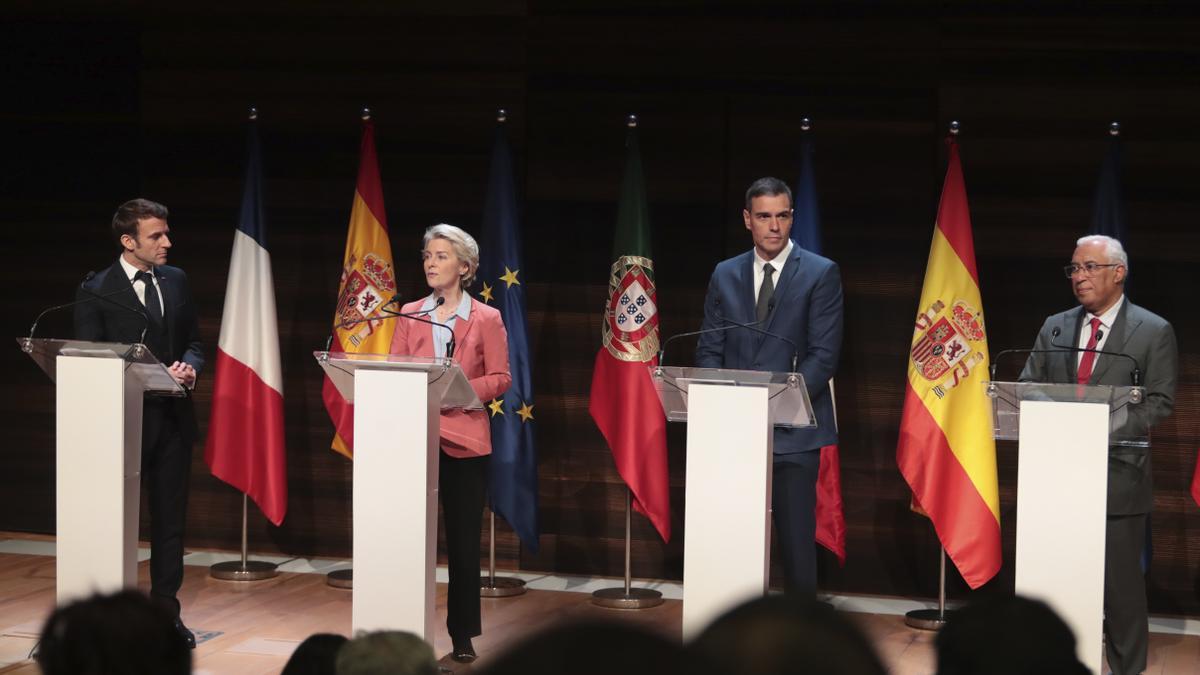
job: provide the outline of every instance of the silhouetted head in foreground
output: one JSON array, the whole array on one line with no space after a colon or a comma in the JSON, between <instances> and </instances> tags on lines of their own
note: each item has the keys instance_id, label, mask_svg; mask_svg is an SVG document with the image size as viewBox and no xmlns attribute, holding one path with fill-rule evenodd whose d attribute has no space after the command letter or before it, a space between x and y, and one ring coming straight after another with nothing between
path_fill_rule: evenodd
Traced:
<instances>
[{"instance_id":1,"label":"silhouetted head in foreground","mask_svg":"<svg viewBox=\"0 0 1200 675\"><path fill-rule=\"evenodd\" d=\"M379 631L375 632L361 632L352 640L343 645L338 652L336 662L337 675L437 675L436 659L431 646L419 637L411 633L400 631Z\"/></svg>"},{"instance_id":2,"label":"silhouetted head in foreground","mask_svg":"<svg viewBox=\"0 0 1200 675\"><path fill-rule=\"evenodd\" d=\"M591 620L557 625L522 641L486 664L480 675L670 675L683 673L683 649L679 644L662 636L629 624Z\"/></svg>"},{"instance_id":3,"label":"silhouetted head in foreground","mask_svg":"<svg viewBox=\"0 0 1200 675\"><path fill-rule=\"evenodd\" d=\"M336 663L339 649L349 641L344 635L325 633L318 633L310 636L300 643L279 675L336 675Z\"/></svg>"},{"instance_id":4,"label":"silhouetted head in foreground","mask_svg":"<svg viewBox=\"0 0 1200 675\"><path fill-rule=\"evenodd\" d=\"M35 659L44 675L183 675L191 672L192 652L174 625L174 616L141 592L122 591L111 595L97 595L59 607L44 624Z\"/></svg>"},{"instance_id":5,"label":"silhouetted head in foreground","mask_svg":"<svg viewBox=\"0 0 1200 675\"><path fill-rule=\"evenodd\" d=\"M1021 597L984 597L951 614L936 639L938 667L937 675L997 675L1015 673L1026 675L1086 675L1089 671L1076 657L1076 640L1071 630L1049 606L1042 602Z\"/></svg>"},{"instance_id":6,"label":"silhouetted head in foreground","mask_svg":"<svg viewBox=\"0 0 1200 675\"><path fill-rule=\"evenodd\" d=\"M886 671L863 632L848 618L822 603L783 595L774 595L756 599L739 606L718 618L688 645L694 672L710 675L783 675L812 673L826 675L885 675Z\"/></svg>"}]
</instances>

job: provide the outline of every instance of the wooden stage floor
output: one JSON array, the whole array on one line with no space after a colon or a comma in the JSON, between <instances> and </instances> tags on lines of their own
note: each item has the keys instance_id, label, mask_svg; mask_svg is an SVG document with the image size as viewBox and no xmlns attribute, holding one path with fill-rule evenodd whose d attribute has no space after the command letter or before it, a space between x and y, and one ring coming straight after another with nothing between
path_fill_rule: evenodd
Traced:
<instances>
[{"instance_id":1,"label":"wooden stage floor","mask_svg":"<svg viewBox=\"0 0 1200 675\"><path fill-rule=\"evenodd\" d=\"M297 644L313 632L350 633L351 592L326 586L324 574L286 572L271 580L251 583L223 582L211 578L205 566L188 565L180 597L185 623L198 633L194 672L214 675L232 673L251 675L278 673ZM656 608L638 611L602 609L591 605L588 592L532 590L521 596L482 600L484 633L474 641L482 663L501 648L548 625L575 618L596 617L633 622L678 638L681 619L681 600L668 600ZM38 674L38 668L28 658L40 628L54 604L55 558L47 555L0 553L0 673ZM899 675L928 675L934 672L933 634L908 628L897 615L856 613L851 616L860 622L892 673ZM1178 675L1200 673L1200 636L1152 634L1149 674ZM438 584L439 631L434 644L438 656L448 653L451 644L444 628L445 584ZM148 562L139 565L140 587L148 589ZM471 669L443 658L443 663L459 673L469 673Z\"/></svg>"}]
</instances>

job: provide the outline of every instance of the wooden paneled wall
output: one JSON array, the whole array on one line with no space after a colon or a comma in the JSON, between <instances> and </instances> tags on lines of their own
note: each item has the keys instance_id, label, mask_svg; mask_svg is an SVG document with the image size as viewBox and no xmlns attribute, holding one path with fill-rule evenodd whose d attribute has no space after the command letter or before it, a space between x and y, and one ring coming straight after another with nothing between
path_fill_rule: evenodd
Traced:
<instances>
[{"instance_id":1,"label":"wooden paneled wall","mask_svg":"<svg viewBox=\"0 0 1200 675\"><path fill-rule=\"evenodd\" d=\"M540 461L541 549L531 554L502 526L501 564L531 570L619 575L622 569L624 487L586 407L611 248L626 113L639 113L665 335L696 327L711 266L750 244L739 217L741 193L752 179L769 173L793 181L802 115L815 119L816 172L829 255L841 264L846 291L846 339L837 382L849 558L844 568L822 553L821 586L827 590L929 597L936 593L937 543L927 522L908 511L908 491L893 461L907 350L944 170L943 133L957 118L992 351L1030 344L1044 316L1073 303L1059 269L1086 225L1110 120L1123 123L1134 299L1175 323L1182 356L1176 414L1155 432L1155 561L1149 578L1153 612L1200 614L1200 511L1186 494L1200 437L1200 323L1192 307L1200 249L1200 131L1200 19L1183 3L1110 3L1092 10L945 8L942 3L512 2L279 4L252 10L224 1L186 10L139 2L49 10L24 2L0 9L9 105L0 112L5 137L2 210L9 335L23 334L39 308L68 300L85 272L111 263L105 224L117 203L138 194L172 207L173 260L190 274L210 355L215 348L241 180L245 109L259 107L283 357L291 499L287 521L278 529L251 515L251 548L297 555L346 555L349 551L350 463L328 450L331 428L320 401L321 375L311 356L328 333L357 166L360 107L373 108L392 242L405 298L422 293L416 254L424 226L445 220L478 232L496 107L508 108L524 228ZM8 349L0 400L0 529L52 532L54 525L53 386L15 349ZM189 513L189 545L235 548L240 526L240 494L209 476L197 446ZM684 433L670 430L671 499L676 538L664 545L643 518L634 518L634 575L678 579L682 572ZM998 445L1006 565L989 589L1011 590L1016 447ZM211 372L196 390L202 429L210 406ZM69 332L68 316L47 318L42 335ZM690 345L668 356L675 363L690 360ZM951 593L961 598L965 587L952 572Z\"/></svg>"}]
</instances>

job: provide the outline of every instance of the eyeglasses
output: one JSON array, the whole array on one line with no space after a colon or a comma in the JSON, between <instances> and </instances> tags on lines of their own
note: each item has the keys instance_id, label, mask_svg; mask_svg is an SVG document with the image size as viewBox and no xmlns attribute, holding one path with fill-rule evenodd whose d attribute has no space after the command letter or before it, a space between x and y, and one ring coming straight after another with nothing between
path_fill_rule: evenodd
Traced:
<instances>
[{"instance_id":1,"label":"eyeglasses","mask_svg":"<svg viewBox=\"0 0 1200 675\"><path fill-rule=\"evenodd\" d=\"M1088 262L1081 265L1073 263L1066 265L1063 269L1066 277L1070 279L1077 273L1082 272L1087 277L1091 277L1101 268L1121 266L1121 263L1110 263L1104 264L1092 262Z\"/></svg>"}]
</instances>

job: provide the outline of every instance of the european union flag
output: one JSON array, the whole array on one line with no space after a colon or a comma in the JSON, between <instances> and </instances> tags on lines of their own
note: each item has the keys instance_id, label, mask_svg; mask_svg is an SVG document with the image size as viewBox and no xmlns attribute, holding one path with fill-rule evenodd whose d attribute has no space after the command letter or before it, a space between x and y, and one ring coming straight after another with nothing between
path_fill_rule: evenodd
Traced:
<instances>
[{"instance_id":1,"label":"european union flag","mask_svg":"<svg viewBox=\"0 0 1200 675\"><path fill-rule=\"evenodd\" d=\"M511 155L502 118L497 128L483 217L480 265L478 275L483 287L476 291L477 298L500 310L507 332L512 385L502 398L484 402L491 419L492 451L490 466L490 497L492 511L508 522L528 549L536 553L539 543L537 465L534 428L536 417L530 367L530 353L527 328L520 227L517 214Z\"/></svg>"}]
</instances>

